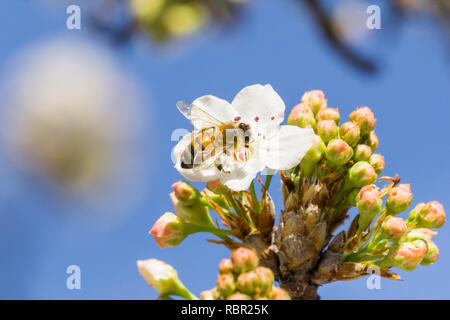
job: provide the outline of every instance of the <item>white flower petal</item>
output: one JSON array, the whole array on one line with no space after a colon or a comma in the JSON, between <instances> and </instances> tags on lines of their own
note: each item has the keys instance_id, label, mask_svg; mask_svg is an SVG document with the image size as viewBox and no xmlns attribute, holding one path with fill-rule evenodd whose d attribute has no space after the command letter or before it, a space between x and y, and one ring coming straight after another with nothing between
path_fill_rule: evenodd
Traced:
<instances>
[{"instance_id":1,"label":"white flower petal","mask_svg":"<svg viewBox=\"0 0 450 320\"><path fill-rule=\"evenodd\" d=\"M222 173L220 178L221 182L231 189L235 191L240 191L248 189L252 181L256 176L258 172L264 169L264 165L260 163L258 159L253 158L246 162L244 166L236 168L229 173Z\"/></svg>"},{"instance_id":2,"label":"white flower petal","mask_svg":"<svg viewBox=\"0 0 450 320\"><path fill-rule=\"evenodd\" d=\"M232 103L233 108L237 111L238 115L241 116L241 121L248 123L253 128L256 126L264 127L269 126L277 126L282 122L284 118L285 104L281 98L270 85L263 85L258 84L246 87L239 92L235 97Z\"/></svg>"},{"instance_id":3,"label":"white flower petal","mask_svg":"<svg viewBox=\"0 0 450 320\"><path fill-rule=\"evenodd\" d=\"M173 151L176 161L175 167L183 177L189 180L194 181L205 182L213 180L219 178L219 172L214 165L209 167L205 169L183 169L181 166L181 162L182 154L187 147L188 147L191 142L191 134L187 134L181 139L175 147Z\"/></svg>"},{"instance_id":4,"label":"white flower petal","mask_svg":"<svg viewBox=\"0 0 450 320\"><path fill-rule=\"evenodd\" d=\"M191 121L194 126L198 129L214 126L214 122L220 122L226 122L233 121L238 114L228 101L219 98L211 95L207 95L198 98L192 103L197 106L207 114L197 112L193 109L191 116Z\"/></svg>"},{"instance_id":5,"label":"white flower petal","mask_svg":"<svg viewBox=\"0 0 450 320\"><path fill-rule=\"evenodd\" d=\"M284 125L277 129L273 129L264 140L260 140L259 157L260 161L266 165L269 169L283 170L287 170L292 168L299 164L306 152L311 148L314 132L311 128L301 128L296 126Z\"/></svg>"}]
</instances>

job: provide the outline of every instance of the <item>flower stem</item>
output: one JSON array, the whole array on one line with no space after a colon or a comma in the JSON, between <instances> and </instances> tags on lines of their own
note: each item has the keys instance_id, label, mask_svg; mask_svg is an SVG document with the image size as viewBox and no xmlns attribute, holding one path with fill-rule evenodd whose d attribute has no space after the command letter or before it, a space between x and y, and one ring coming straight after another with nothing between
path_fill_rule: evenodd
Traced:
<instances>
[{"instance_id":1,"label":"flower stem","mask_svg":"<svg viewBox=\"0 0 450 320\"><path fill-rule=\"evenodd\" d=\"M260 207L259 202L257 198L253 181L252 181L250 185L249 189L251 196L254 209L259 213L260 211Z\"/></svg>"},{"instance_id":2,"label":"flower stem","mask_svg":"<svg viewBox=\"0 0 450 320\"><path fill-rule=\"evenodd\" d=\"M227 191L225 194L226 197L231 204L235 211L237 215L242 217L242 213L236 202L236 201L231 192L232 191Z\"/></svg>"},{"instance_id":3,"label":"flower stem","mask_svg":"<svg viewBox=\"0 0 450 320\"><path fill-rule=\"evenodd\" d=\"M187 288L183 287L178 290L177 295L184 298L188 300L199 300L198 297L197 297L188 290Z\"/></svg>"},{"instance_id":4,"label":"flower stem","mask_svg":"<svg viewBox=\"0 0 450 320\"><path fill-rule=\"evenodd\" d=\"M267 192L271 182L273 175L275 171L271 169L268 168L267 170L267 174L268 173L265 181L264 188L262 192L262 199L264 199L266 195L266 191Z\"/></svg>"}]
</instances>

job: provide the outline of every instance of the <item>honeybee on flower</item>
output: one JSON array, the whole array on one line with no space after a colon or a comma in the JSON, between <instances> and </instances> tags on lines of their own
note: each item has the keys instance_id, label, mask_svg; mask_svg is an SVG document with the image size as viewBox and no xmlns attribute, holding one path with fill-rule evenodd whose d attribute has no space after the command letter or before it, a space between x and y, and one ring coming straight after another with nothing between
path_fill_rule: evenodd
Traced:
<instances>
[{"instance_id":1,"label":"honeybee on flower","mask_svg":"<svg viewBox=\"0 0 450 320\"><path fill-rule=\"evenodd\" d=\"M257 84L243 88L236 96L231 104L224 100L211 95L206 95L196 99L193 103L179 102L177 106L181 113L192 123L196 130L184 136L174 149L176 161L175 168L186 178L193 181L209 181L218 179L232 190L238 191L247 189L258 172L268 168L276 170L287 170L297 165L311 146L314 133L311 128L301 128L290 125L280 125L284 118L285 105L283 101L270 85L263 85Z\"/></svg>"}]
</instances>

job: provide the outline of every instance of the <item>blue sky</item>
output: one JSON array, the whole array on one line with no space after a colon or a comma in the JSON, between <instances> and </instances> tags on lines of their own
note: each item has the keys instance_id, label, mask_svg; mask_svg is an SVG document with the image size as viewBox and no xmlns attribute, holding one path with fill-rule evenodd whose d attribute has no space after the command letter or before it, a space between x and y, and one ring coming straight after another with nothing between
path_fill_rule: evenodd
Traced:
<instances>
[{"instance_id":1,"label":"blue sky","mask_svg":"<svg viewBox=\"0 0 450 320\"><path fill-rule=\"evenodd\" d=\"M381 141L379 150L386 158L385 176L399 174L403 182L411 183L414 196L413 204L435 200L450 208L448 183L450 179L449 158L450 73L444 35L426 22L410 19L395 38L393 28L388 24L366 40L363 48L381 63L382 73L373 77L358 73L341 60L321 38L311 18L304 9L289 1L259 0L249 5L246 16L232 32L203 34L186 43L161 49L139 39L122 48L109 47L122 67L136 78L146 93L149 127L141 144L142 156L150 167L140 182L144 189L136 203L124 207L119 218L98 217L88 214L81 218L73 217L81 207L64 205L52 201L41 192L28 187L4 164L0 170L0 229L0 298L45 299L154 299L157 293L137 274L136 259L158 258L174 266L185 284L196 294L215 285L218 264L221 258L230 256L226 249L206 242L203 234L191 236L180 247L160 249L147 232L160 215L173 209L169 199L170 185L181 178L170 162L170 152L174 144L169 140L173 129L190 127L175 107L175 102L181 99L188 101L205 94L212 94L230 101L242 87L256 83L270 83L285 101L288 109L297 104L303 92L312 89L323 89L331 106L339 108L343 119L357 106L369 105L377 117L376 132ZM41 6L38 1L6 0L0 2L0 80L4 83L4 72L9 58L27 46L59 36L70 38L86 37L100 44L102 39L90 33L84 24L82 31L70 31L65 28L65 8ZM410 273L400 271L403 281L395 282L382 279L381 290L367 290L365 279L329 284L319 289L322 299L449 299L450 233L445 225L435 239L441 253L438 261L431 267L420 267ZM73 264L81 266L82 290L67 290L66 285L66 267ZM279 182L275 181L270 188L280 210Z\"/></svg>"}]
</instances>

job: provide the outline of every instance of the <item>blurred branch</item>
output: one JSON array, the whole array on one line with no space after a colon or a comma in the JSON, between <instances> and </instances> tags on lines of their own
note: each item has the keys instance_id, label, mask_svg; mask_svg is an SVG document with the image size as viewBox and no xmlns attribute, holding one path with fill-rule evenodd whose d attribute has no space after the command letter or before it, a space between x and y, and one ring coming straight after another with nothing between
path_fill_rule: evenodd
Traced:
<instances>
[{"instance_id":1,"label":"blurred branch","mask_svg":"<svg viewBox=\"0 0 450 320\"><path fill-rule=\"evenodd\" d=\"M326 38L342 58L355 67L362 71L370 73L375 73L377 70L375 63L369 59L362 56L353 51L339 36L335 28L333 28L330 17L326 10L318 0L296 0L305 3L308 7L313 15L317 24L325 38Z\"/></svg>"},{"instance_id":2,"label":"blurred branch","mask_svg":"<svg viewBox=\"0 0 450 320\"><path fill-rule=\"evenodd\" d=\"M243 9L245 1L239 2L231 0L162 0L161 5L152 11L149 18L145 10L130 6L131 0L97 0L95 9L90 13L89 20L94 29L108 37L116 44L123 44L140 32L159 44L163 44L175 39L187 37L208 26L214 26L226 25L227 29L233 26ZM360 71L369 74L375 74L380 70L376 61L362 54L353 46L346 41L335 24L332 10L321 0L295 0L299 4L304 5L311 14L314 21L323 36L340 57L350 65ZM441 23L445 39L450 32L450 0L384 0L382 6L386 5L386 13L384 17L390 17L392 31L399 30L398 26L408 18L413 16L422 16Z\"/></svg>"}]
</instances>

